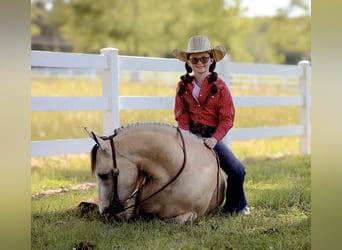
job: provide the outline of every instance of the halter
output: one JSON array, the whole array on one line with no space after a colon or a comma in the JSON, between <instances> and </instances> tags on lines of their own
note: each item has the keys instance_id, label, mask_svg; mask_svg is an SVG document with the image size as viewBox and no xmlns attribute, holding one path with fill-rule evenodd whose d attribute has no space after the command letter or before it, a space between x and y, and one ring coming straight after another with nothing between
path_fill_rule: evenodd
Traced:
<instances>
[{"instance_id":1,"label":"halter","mask_svg":"<svg viewBox=\"0 0 342 250\"><path fill-rule=\"evenodd\" d=\"M184 157L182 165L180 169L176 175L167 183L162 187L147 197L139 201L139 200L135 202L136 203L125 208L119 198L118 191L118 187L117 189L118 183L119 169L117 168L117 164L115 151L115 147L113 137L114 139L115 134L112 136L106 138L110 140L110 142L112 155L113 167L111 175L112 176L114 185L113 190L113 194L110 200L110 202L109 207L105 209L104 213L108 211L111 216L122 212L128 209L133 207L137 208L137 206L154 196L163 190L167 187L173 182L177 179L184 169L187 160L186 153L185 143L181 130L177 126L177 130L180 135L180 136L182 143L182 149ZM131 197L133 196L132 194Z\"/></svg>"},{"instance_id":2,"label":"halter","mask_svg":"<svg viewBox=\"0 0 342 250\"><path fill-rule=\"evenodd\" d=\"M118 186L118 180L119 170L117 167L116 155L115 150L114 142L113 137L115 136L110 136L112 137L109 137L111 148L112 154L113 168L111 172L113 172L111 174L113 178L114 187L113 188L113 196L111 197L109 206L112 211L115 215L116 214L122 211L124 207L122 203L119 199L117 184Z\"/></svg>"}]
</instances>

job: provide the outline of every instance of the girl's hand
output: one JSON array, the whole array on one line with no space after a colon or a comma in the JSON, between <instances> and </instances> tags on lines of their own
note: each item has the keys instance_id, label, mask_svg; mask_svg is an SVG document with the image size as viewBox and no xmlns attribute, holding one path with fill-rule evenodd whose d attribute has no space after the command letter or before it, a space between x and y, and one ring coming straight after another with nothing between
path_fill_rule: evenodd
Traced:
<instances>
[{"instance_id":1,"label":"girl's hand","mask_svg":"<svg viewBox=\"0 0 342 250\"><path fill-rule=\"evenodd\" d=\"M210 138L205 138L204 141L205 145L211 149L212 149L216 146L217 142L216 138L212 137Z\"/></svg>"}]
</instances>

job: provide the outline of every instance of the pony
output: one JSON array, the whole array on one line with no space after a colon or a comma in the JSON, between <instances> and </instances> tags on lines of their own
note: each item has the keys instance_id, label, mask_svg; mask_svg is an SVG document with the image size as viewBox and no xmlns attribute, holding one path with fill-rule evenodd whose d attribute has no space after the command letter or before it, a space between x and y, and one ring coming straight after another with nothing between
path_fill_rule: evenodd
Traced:
<instances>
[{"instance_id":1,"label":"pony","mask_svg":"<svg viewBox=\"0 0 342 250\"><path fill-rule=\"evenodd\" d=\"M107 221L113 220L129 221L139 217L156 218L166 221L171 221L182 224L190 220L194 220L219 207L224 201L227 183L224 173L219 166L219 161L214 151L206 147L203 140L189 132L168 124L152 122L141 122L131 124L115 129L113 135L107 136L101 136L85 127L85 129L89 135L96 143L91 150L90 154L91 162L91 172L96 178L98 195L97 199L100 215Z\"/></svg>"}]
</instances>

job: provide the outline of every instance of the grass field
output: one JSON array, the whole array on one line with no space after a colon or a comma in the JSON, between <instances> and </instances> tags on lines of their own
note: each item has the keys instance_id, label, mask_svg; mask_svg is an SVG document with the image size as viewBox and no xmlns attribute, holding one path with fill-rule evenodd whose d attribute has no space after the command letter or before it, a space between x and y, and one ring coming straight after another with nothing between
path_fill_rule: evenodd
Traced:
<instances>
[{"instance_id":1,"label":"grass field","mask_svg":"<svg viewBox=\"0 0 342 250\"><path fill-rule=\"evenodd\" d=\"M97 247L94 249L237 249L285 249L310 249L311 203L310 184L310 157L294 156L288 156L279 158L271 158L257 157L244 160L247 172L245 184L245 190L252 214L248 216L226 216L217 211L209 215L184 225L166 224L158 220L146 221L140 220L130 223L105 224L99 221L96 214L92 214L85 216L73 213L65 213L68 209L76 205L80 201L96 195L96 188L84 190L69 192L32 200L32 228L31 232L32 242L32 249L72 249L73 245L82 242L89 242ZM75 160L68 170L64 169L66 180L75 178L79 181L91 181L89 169L84 170L79 162ZM89 176L89 180L84 180L85 176Z\"/></svg>"},{"instance_id":2,"label":"grass field","mask_svg":"<svg viewBox=\"0 0 342 250\"><path fill-rule=\"evenodd\" d=\"M97 249L310 249L311 202L310 185L310 156L299 156L299 137L280 138L240 141L233 142L231 146L233 151L245 164L247 172L245 186L246 193L253 215L246 217L228 217L216 212L186 225L165 224L157 220L108 225L97 220L96 215L92 214L87 217L65 213L67 209L78 204L78 202L96 194L96 188L65 192L41 198L32 198L32 249L72 249L75 244L86 240L95 245ZM52 189L70 190L75 185L85 183L94 183L94 178L90 174L90 162L88 154L31 158L31 190L33 195ZM102 131L102 112L43 112L31 113L31 140L41 140L67 138L80 138L87 137L82 127L86 126L97 131ZM74 78L44 78L32 76L31 96L48 95L101 95L100 79ZM287 125L298 124L299 114L298 108L287 107L275 108L237 108L235 128L244 127ZM119 87L120 95L145 95L174 96L175 86L162 84L152 80L145 82L126 82ZM232 85L230 89L233 95L296 95L298 90L292 87L286 88L280 85ZM121 111L120 116L121 124L140 121L158 121L175 124L172 110L143 110L139 111Z\"/></svg>"}]
</instances>

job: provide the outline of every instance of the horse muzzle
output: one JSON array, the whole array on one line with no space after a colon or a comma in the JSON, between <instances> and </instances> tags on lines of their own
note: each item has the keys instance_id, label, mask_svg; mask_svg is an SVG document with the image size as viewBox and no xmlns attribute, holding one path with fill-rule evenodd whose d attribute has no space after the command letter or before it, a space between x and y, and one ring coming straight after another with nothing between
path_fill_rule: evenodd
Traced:
<instances>
[{"instance_id":1,"label":"horse muzzle","mask_svg":"<svg viewBox=\"0 0 342 250\"><path fill-rule=\"evenodd\" d=\"M109 223L120 222L121 220L116 214L112 214L108 212L106 210L100 214L100 220L104 223Z\"/></svg>"},{"instance_id":2,"label":"horse muzzle","mask_svg":"<svg viewBox=\"0 0 342 250\"><path fill-rule=\"evenodd\" d=\"M101 217L102 221L109 223L109 222L114 221L120 221L121 219L117 215L123 211L124 211L124 206L117 196L116 200L114 197L114 199L112 198L110 202L109 207L106 207L101 214Z\"/></svg>"}]
</instances>

